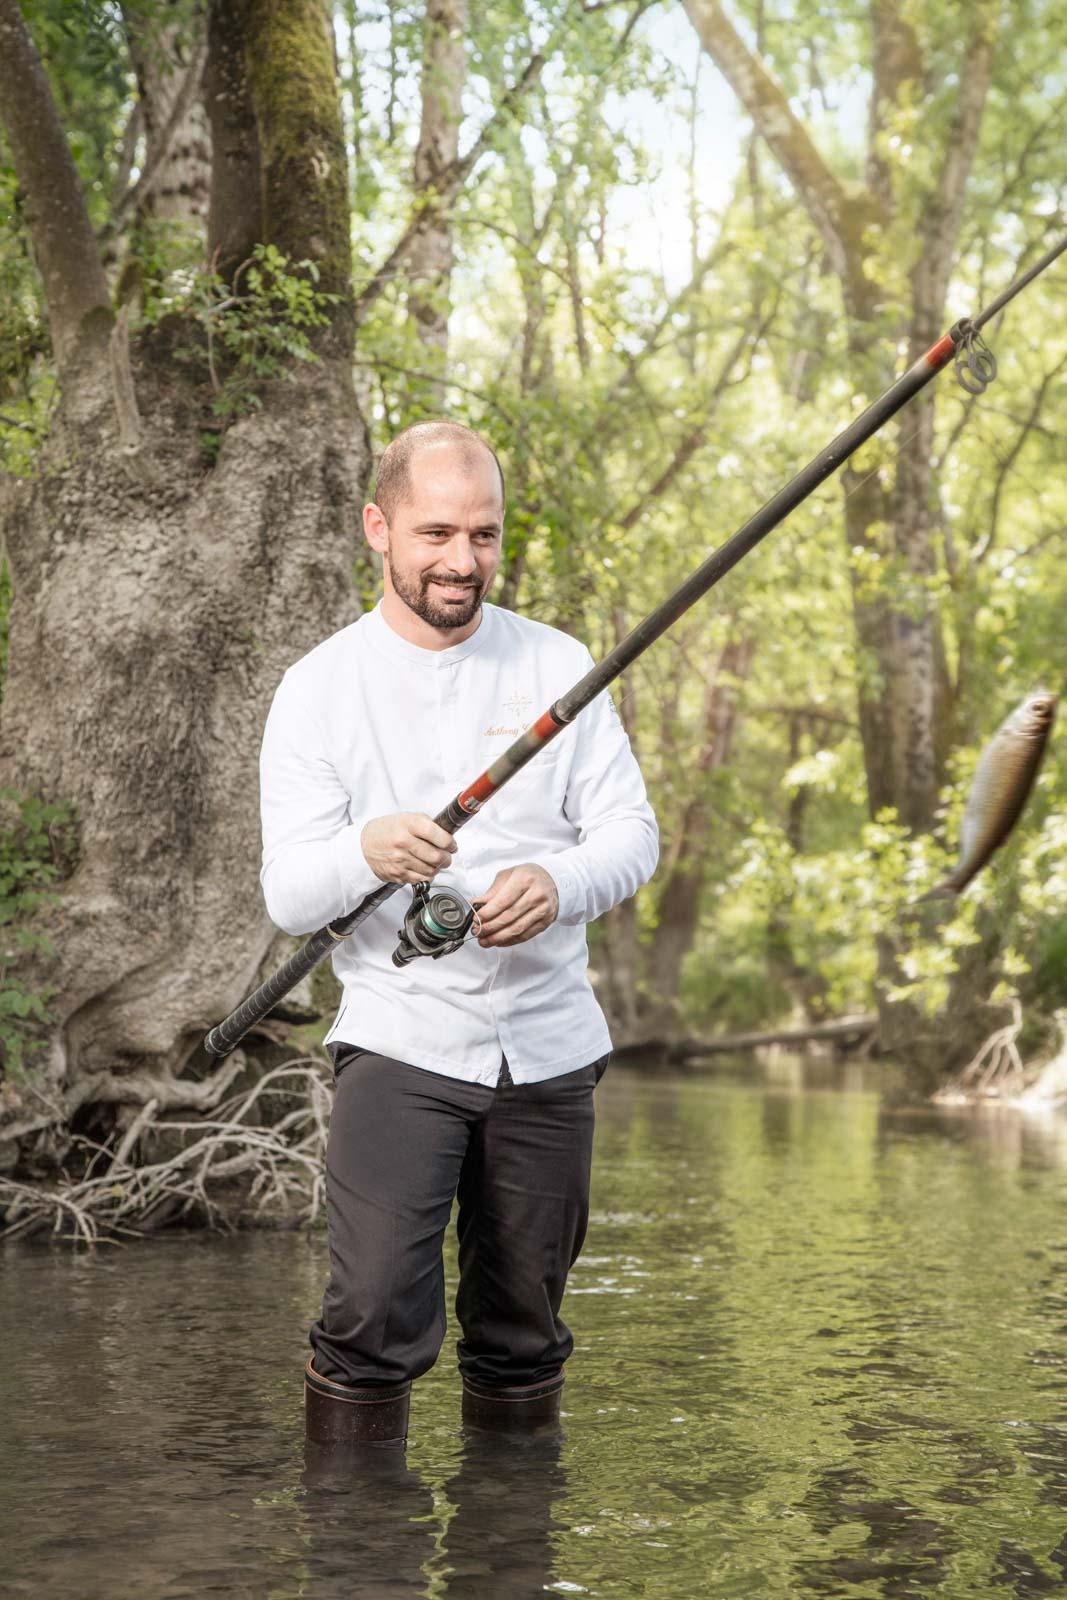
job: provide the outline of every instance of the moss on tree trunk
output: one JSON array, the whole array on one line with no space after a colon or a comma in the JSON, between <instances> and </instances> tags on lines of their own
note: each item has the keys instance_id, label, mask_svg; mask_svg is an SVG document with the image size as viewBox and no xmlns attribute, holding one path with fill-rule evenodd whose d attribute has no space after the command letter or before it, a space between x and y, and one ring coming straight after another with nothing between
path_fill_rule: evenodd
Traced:
<instances>
[{"instance_id":1,"label":"moss on tree trunk","mask_svg":"<svg viewBox=\"0 0 1067 1600\"><path fill-rule=\"evenodd\" d=\"M306 258L316 263L321 290L342 297L325 344L337 357L352 349L354 326L351 307L351 253L346 157L328 14L320 0L239 0L247 77L256 116L262 158L265 237L294 261Z\"/></svg>"}]
</instances>

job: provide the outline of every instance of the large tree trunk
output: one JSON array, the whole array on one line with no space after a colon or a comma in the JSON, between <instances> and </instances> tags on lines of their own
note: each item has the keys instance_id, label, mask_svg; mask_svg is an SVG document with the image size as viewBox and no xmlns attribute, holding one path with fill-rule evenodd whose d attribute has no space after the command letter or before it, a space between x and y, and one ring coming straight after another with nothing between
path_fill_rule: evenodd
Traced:
<instances>
[{"instance_id":1,"label":"large tree trunk","mask_svg":"<svg viewBox=\"0 0 1067 1600\"><path fill-rule=\"evenodd\" d=\"M54 988L46 1067L0 1105L0 1138L59 1124L87 1101L145 1100L152 1081L173 1085L206 1026L233 1006L252 981L276 938L262 906L258 884L257 754L265 712L282 672L301 653L352 618L352 517L369 465L368 443L352 392L345 162L328 29L320 0L246 0L236 8L263 158L268 240L321 262L325 286L346 294L323 341L323 361L260 387L261 408L230 425L212 466L198 443L210 394L202 368L185 358L198 342L197 326L175 318L133 344L132 369L143 423L139 450L121 449L110 384L72 377L35 477L8 487L3 531L14 583L9 662L0 737L5 783L74 805L78 828L77 860L45 922L55 947L48 977ZM299 94L274 92L279 82L299 84Z\"/></svg>"},{"instance_id":2,"label":"large tree trunk","mask_svg":"<svg viewBox=\"0 0 1067 1600\"><path fill-rule=\"evenodd\" d=\"M246 65L239 17L229 0L210 0L208 29L209 47L204 78L204 101L210 124L212 158L211 185L207 223L207 259L228 284L263 236L263 201L259 134Z\"/></svg>"}]
</instances>

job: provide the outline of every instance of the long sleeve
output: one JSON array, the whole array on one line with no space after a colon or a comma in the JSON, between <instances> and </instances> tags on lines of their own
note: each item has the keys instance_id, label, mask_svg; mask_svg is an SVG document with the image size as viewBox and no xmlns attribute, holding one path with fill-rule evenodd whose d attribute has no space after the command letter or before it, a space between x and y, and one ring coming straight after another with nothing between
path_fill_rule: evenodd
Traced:
<instances>
[{"instance_id":1,"label":"long sleeve","mask_svg":"<svg viewBox=\"0 0 1067 1600\"><path fill-rule=\"evenodd\" d=\"M289 672L278 688L266 724L260 758L261 813L263 844L261 882L268 913L275 924L292 935L308 933L349 912L381 882L364 859L359 838L368 817L351 818L349 796L327 755L313 705L309 703L298 678Z\"/></svg>"},{"instance_id":2,"label":"long sleeve","mask_svg":"<svg viewBox=\"0 0 1067 1600\"><path fill-rule=\"evenodd\" d=\"M653 875L658 861L658 828L637 763L610 695L605 692L580 714L575 725L577 744L566 793L565 814L579 833L578 843L564 850L532 858L553 876L559 895L558 922L572 926L593 921L630 896Z\"/></svg>"}]
</instances>

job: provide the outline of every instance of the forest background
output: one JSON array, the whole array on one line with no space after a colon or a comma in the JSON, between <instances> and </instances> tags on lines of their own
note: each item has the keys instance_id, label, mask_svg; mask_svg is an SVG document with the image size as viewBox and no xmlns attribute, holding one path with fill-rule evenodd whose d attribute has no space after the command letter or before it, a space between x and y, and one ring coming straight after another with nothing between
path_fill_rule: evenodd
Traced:
<instances>
[{"instance_id":1,"label":"forest background","mask_svg":"<svg viewBox=\"0 0 1067 1600\"><path fill-rule=\"evenodd\" d=\"M580 635L598 657L950 324L986 301L1067 227L1065 15L1054 0L877 0L857 5L794 0L426 0L210 0L0 0L0 449L3 828L0 838L0 1149L7 1170L41 1171L68 1159L74 1136L127 1158L161 1110L204 1115L292 1045L278 1018L213 1074L194 1055L201 1034L286 953L259 899L256 754L269 699L286 666L372 600L378 579L357 532L377 450L405 423L444 412L486 432L503 457L510 494L498 602ZM980 399L944 376L639 662L616 692L660 820L664 853L654 883L592 930L592 969L618 1043L632 1045L876 1011L879 1042L929 1088L1017 1010L1027 1050L1047 1042L1067 974L1067 769L1056 737L1022 830L957 905L915 908L954 856L962 805L982 742L1028 690L1062 686L1067 518L1067 332L1061 267L1040 280L987 330L1001 373Z\"/></svg>"}]
</instances>

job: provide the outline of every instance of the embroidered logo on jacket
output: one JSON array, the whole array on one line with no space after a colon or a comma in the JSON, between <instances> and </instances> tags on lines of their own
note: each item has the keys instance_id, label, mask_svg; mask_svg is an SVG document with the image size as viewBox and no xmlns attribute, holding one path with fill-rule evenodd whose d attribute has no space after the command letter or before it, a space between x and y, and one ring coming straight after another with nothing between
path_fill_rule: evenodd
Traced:
<instances>
[{"instance_id":1,"label":"embroidered logo on jacket","mask_svg":"<svg viewBox=\"0 0 1067 1600\"><path fill-rule=\"evenodd\" d=\"M530 696L515 692L500 707L501 714L506 718L506 723L491 725L484 730L483 737L503 736L518 737L530 723L533 702Z\"/></svg>"}]
</instances>

